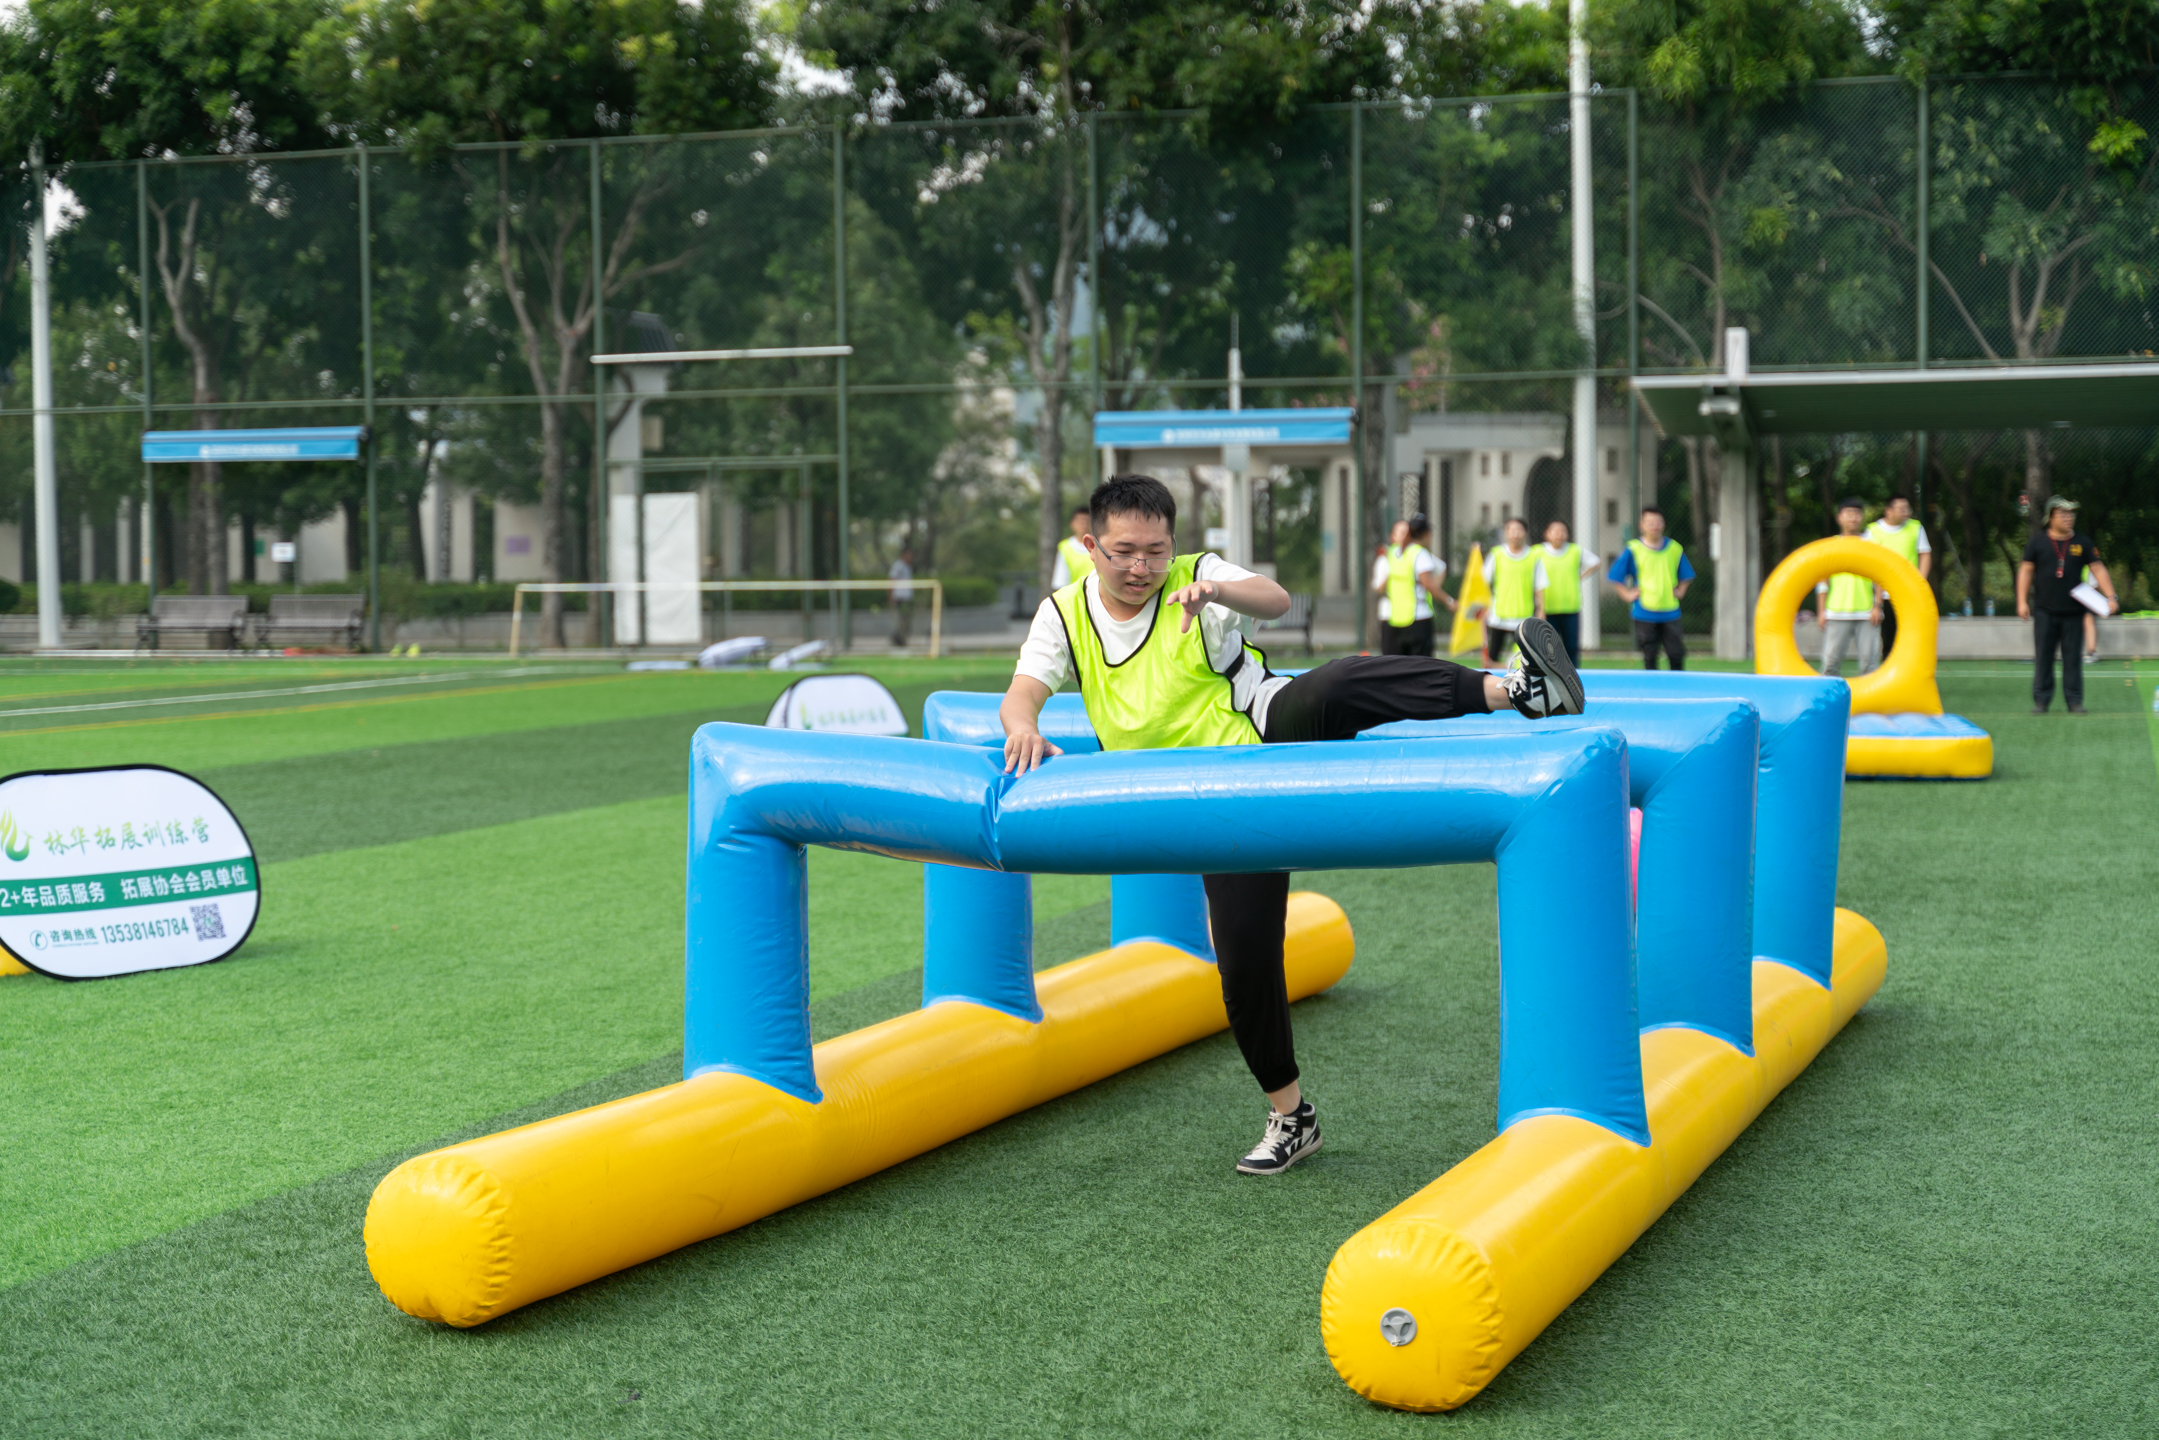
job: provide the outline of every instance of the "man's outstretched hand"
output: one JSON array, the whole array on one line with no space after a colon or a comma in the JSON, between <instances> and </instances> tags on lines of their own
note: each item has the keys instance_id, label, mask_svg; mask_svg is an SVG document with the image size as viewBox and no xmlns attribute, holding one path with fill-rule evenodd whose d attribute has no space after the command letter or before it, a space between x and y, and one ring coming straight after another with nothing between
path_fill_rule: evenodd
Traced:
<instances>
[{"instance_id":1,"label":"man's outstretched hand","mask_svg":"<svg viewBox=\"0 0 2159 1440\"><path fill-rule=\"evenodd\" d=\"M1005 771L1017 775L1023 775L1045 763L1047 758L1065 753L1035 730L1023 730L1008 734L1005 745Z\"/></svg>"},{"instance_id":2,"label":"man's outstretched hand","mask_svg":"<svg viewBox=\"0 0 2159 1440\"><path fill-rule=\"evenodd\" d=\"M1195 618L1199 616L1208 604L1215 602L1219 595L1219 586L1214 581L1196 581L1171 593L1166 597L1167 603L1181 606L1184 612L1180 626L1180 633L1188 633Z\"/></svg>"}]
</instances>

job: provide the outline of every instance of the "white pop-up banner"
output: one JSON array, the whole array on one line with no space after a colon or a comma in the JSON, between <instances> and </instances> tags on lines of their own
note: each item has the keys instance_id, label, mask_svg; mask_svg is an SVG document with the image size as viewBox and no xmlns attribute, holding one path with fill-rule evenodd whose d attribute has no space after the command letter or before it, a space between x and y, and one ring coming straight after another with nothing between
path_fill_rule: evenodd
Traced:
<instances>
[{"instance_id":1,"label":"white pop-up banner","mask_svg":"<svg viewBox=\"0 0 2159 1440\"><path fill-rule=\"evenodd\" d=\"M896 698L880 681L860 673L838 673L809 677L791 684L775 702L765 723L768 728L786 728L843 733L903 736L909 733L908 722Z\"/></svg>"},{"instance_id":2,"label":"white pop-up banner","mask_svg":"<svg viewBox=\"0 0 2159 1440\"><path fill-rule=\"evenodd\" d=\"M0 781L0 947L35 971L60 978L87 979L212 962L237 951L252 929L259 909L259 869L250 843L238 820L214 793L193 778L159 766L129 766L81 770L25 772Z\"/></svg>"}]
</instances>

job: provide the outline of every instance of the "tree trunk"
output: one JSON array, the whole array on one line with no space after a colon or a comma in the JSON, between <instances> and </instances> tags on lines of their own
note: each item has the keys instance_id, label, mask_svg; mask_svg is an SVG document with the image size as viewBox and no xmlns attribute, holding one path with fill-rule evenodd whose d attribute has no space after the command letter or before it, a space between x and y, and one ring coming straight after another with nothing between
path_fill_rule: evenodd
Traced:
<instances>
[{"instance_id":1,"label":"tree trunk","mask_svg":"<svg viewBox=\"0 0 2159 1440\"><path fill-rule=\"evenodd\" d=\"M1771 520L1770 542L1764 563L1766 569L1774 569L1789 551L1790 526L1792 517L1786 485L1781 435L1771 437L1771 507L1769 513Z\"/></svg>"},{"instance_id":2,"label":"tree trunk","mask_svg":"<svg viewBox=\"0 0 2159 1440\"><path fill-rule=\"evenodd\" d=\"M561 582L564 568L563 531L564 464L562 450L562 423L560 405L551 399L542 402L541 511L542 580L549 582ZM540 645L553 648L565 648L563 596L552 590L542 593Z\"/></svg>"},{"instance_id":3,"label":"tree trunk","mask_svg":"<svg viewBox=\"0 0 2159 1440\"><path fill-rule=\"evenodd\" d=\"M158 227L157 261L160 282L177 337L190 356L194 413L192 428L203 431L220 428L213 408L221 398L218 359L209 339L189 312L189 289L199 283L196 273L196 232L201 206L199 198L189 200L175 255L169 207L151 206ZM189 466L184 552L189 590L197 595L228 593L226 547L220 511L221 466L213 461Z\"/></svg>"},{"instance_id":4,"label":"tree trunk","mask_svg":"<svg viewBox=\"0 0 2159 1440\"><path fill-rule=\"evenodd\" d=\"M2023 491L2028 501L2027 539L2046 525L2045 503L2050 493L2051 461L2044 433L2037 430L2025 430L2024 435L2025 458Z\"/></svg>"},{"instance_id":5,"label":"tree trunk","mask_svg":"<svg viewBox=\"0 0 2159 1440\"><path fill-rule=\"evenodd\" d=\"M610 434L599 441L601 460L598 465L599 475L606 480L588 479L587 490L585 545L586 560L585 578L596 581L607 577L609 561L606 552L606 529L611 501L612 473L603 461L612 429L610 425ZM608 643L604 628L607 609L596 595L587 594L586 626L587 646L598 648ZM588 475L594 467L588 467Z\"/></svg>"},{"instance_id":6,"label":"tree trunk","mask_svg":"<svg viewBox=\"0 0 2159 1440\"><path fill-rule=\"evenodd\" d=\"M1693 541L1698 548L1706 543L1709 504L1707 496L1708 487L1703 454L1704 441L1697 437L1691 437L1681 441L1686 456L1690 527Z\"/></svg>"},{"instance_id":7,"label":"tree trunk","mask_svg":"<svg viewBox=\"0 0 2159 1440\"><path fill-rule=\"evenodd\" d=\"M410 565L415 582L425 583L430 579L422 509L422 490L417 487L408 487L406 495L406 518L410 544Z\"/></svg>"},{"instance_id":8,"label":"tree trunk","mask_svg":"<svg viewBox=\"0 0 2159 1440\"><path fill-rule=\"evenodd\" d=\"M240 516L242 577L245 583L252 584L257 583L258 577L256 554L256 524L252 514L244 513Z\"/></svg>"},{"instance_id":9,"label":"tree trunk","mask_svg":"<svg viewBox=\"0 0 2159 1440\"><path fill-rule=\"evenodd\" d=\"M219 596L228 592L226 556L218 495L222 467L215 462L190 464L187 500L186 543L187 584L191 594ZM215 429L214 416L202 414L195 429Z\"/></svg>"},{"instance_id":10,"label":"tree trunk","mask_svg":"<svg viewBox=\"0 0 2159 1440\"><path fill-rule=\"evenodd\" d=\"M349 496L340 501L345 520L345 571L348 581L364 572L365 507L361 499Z\"/></svg>"},{"instance_id":11,"label":"tree trunk","mask_svg":"<svg viewBox=\"0 0 2159 1440\"><path fill-rule=\"evenodd\" d=\"M1043 593L1048 593L1055 562L1056 547L1065 535L1064 500L1061 483L1063 454L1062 415L1064 397L1061 389L1045 388L1035 424L1037 453L1040 466L1040 504L1038 514L1038 565ZM1067 346L1060 333L1058 345Z\"/></svg>"}]
</instances>

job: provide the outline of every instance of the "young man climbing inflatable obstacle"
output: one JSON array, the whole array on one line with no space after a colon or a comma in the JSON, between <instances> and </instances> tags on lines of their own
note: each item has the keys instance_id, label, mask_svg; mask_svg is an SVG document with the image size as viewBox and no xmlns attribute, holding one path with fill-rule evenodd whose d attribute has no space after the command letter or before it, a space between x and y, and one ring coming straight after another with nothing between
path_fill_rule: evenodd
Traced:
<instances>
[{"instance_id":1,"label":"young man climbing inflatable obstacle","mask_svg":"<svg viewBox=\"0 0 2159 1440\"><path fill-rule=\"evenodd\" d=\"M1062 752L1037 729L1042 706L1068 680L1074 680L1104 751L1344 740L1374 726L1404 719L1436 720L1488 713L1508 705L1529 719L1580 714L1584 690L1555 629L1540 618L1522 622L1516 666L1503 678L1424 655L1347 656L1295 677L1270 674L1263 652L1245 641L1238 617L1270 619L1287 612L1290 597L1275 581L1207 555L1174 553L1175 501L1166 487L1150 476L1121 474L1101 483L1089 501L1090 534L1083 538L1095 571L1046 598L1035 618L1001 709L1007 771L1022 775ZM1244 1174L1278 1175L1321 1145L1313 1102L1301 1095L1283 967L1283 941L1289 876L1275 873L1207 875L1204 880L1226 1009L1240 1050L1271 1106L1263 1138L1235 1167Z\"/></svg>"}]
</instances>

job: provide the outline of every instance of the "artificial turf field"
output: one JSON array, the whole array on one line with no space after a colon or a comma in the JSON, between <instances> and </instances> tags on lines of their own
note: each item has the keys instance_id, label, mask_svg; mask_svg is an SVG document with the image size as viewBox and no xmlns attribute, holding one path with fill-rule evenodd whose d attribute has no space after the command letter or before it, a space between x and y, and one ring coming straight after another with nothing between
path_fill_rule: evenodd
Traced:
<instances>
[{"instance_id":1,"label":"artificial turf field","mask_svg":"<svg viewBox=\"0 0 2159 1440\"><path fill-rule=\"evenodd\" d=\"M2088 716L2034 718L2012 666L1945 670L1944 701L1995 733L1998 774L1986 784L1848 786L1840 896L1888 937L1883 992L1677 1205L1478 1399L1451 1417L1411 1417L1367 1406L1338 1382L1317 1335L1319 1281L1340 1241L1490 1138L1495 1099L1497 964L1490 867L1316 874L1299 881L1346 906L1359 954L1341 986L1296 1008L1301 1063L1326 1116L1327 1149L1278 1182L1230 1174L1264 1112L1227 1035L1204 1041L797 1209L462 1333L394 1312L367 1277L359 1228L374 1183L410 1153L672 1081L679 1076L683 782L688 733L705 719L761 720L780 676L626 673L610 665L336 662L109 664L0 661L0 771L149 760L198 773L241 815L264 861L264 919L238 956L206 968L76 985L23 976L0 981L0 1436L1269 1435L1447 1432L1534 1436L2159 1434L2159 1200L2159 1006L2152 998L2159 799L2151 682L2116 664L2091 673ZM909 1009L918 995L919 879L901 862L812 851L812 1012L819 1039ZM1038 964L1062 962L1107 940L1106 880L1038 880ZM1002 689L1008 662L875 665L912 711L932 688Z\"/></svg>"}]
</instances>

